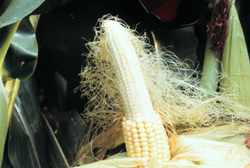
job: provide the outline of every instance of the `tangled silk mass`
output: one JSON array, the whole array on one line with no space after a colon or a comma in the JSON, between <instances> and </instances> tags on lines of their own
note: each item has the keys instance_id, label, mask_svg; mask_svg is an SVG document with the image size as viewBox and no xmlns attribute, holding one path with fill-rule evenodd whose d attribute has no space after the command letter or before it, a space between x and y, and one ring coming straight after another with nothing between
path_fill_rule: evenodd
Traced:
<instances>
[{"instance_id":1,"label":"tangled silk mass","mask_svg":"<svg viewBox=\"0 0 250 168\"><path fill-rule=\"evenodd\" d=\"M156 52L153 46L149 44L148 39L146 35L141 36L134 30L130 29L128 25L120 18L109 15L106 15L99 19L99 24L95 29L96 35L93 42L88 43L89 52L86 56L86 62L80 75L81 79L80 85L77 89L81 90L83 98L85 95L89 100L82 115L84 122L89 125L89 132L86 137L77 157L77 163L82 163L82 167L107 165L116 167L116 163L109 161L123 158L124 162L120 163L132 167L144 165L143 161L134 162L136 161L128 160L126 154L121 157L105 156L106 151L124 143L122 124L126 111L126 107L124 100L124 93L121 89L117 72L117 67L121 66L114 59L116 52L116 48L112 48L111 42L115 44L117 41L125 44L130 43L132 47L123 52L128 52L132 50L136 53L145 84L149 94L153 109L160 117L168 137L168 141L170 153L170 161L158 163L152 159L147 163L147 167L161 166L174 167L230 167L234 168L239 167L247 167L250 162L250 149L246 146L245 141L249 137L250 113L249 108L242 105L231 99L233 93L227 92L220 93L216 92L208 91L201 87L197 71L193 71L192 77L184 72L189 67L169 51ZM107 25L114 22L119 28L121 36L108 33ZM87 164L84 160L87 155L101 161ZM93 149L98 148L98 152L93 157ZM123 33L126 37L126 41L121 40ZM112 30L112 25L108 27Z\"/></svg>"}]
</instances>

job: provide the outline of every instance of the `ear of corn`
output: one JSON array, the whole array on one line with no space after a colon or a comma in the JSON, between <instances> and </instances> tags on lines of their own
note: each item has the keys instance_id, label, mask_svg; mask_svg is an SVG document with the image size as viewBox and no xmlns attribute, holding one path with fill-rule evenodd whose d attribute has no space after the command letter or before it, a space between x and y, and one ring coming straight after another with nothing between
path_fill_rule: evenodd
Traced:
<instances>
[{"instance_id":1,"label":"ear of corn","mask_svg":"<svg viewBox=\"0 0 250 168\"><path fill-rule=\"evenodd\" d=\"M106 20L103 26L105 34L107 48L114 62L116 72L115 72L123 99L123 104L125 108L125 114L122 125L127 152L129 157L140 158L145 158L146 162L145 168L148 166L151 157L157 157L157 167L162 167L161 163L169 162L170 158L170 155L168 143L168 138L160 117L153 109L152 105L139 62L136 52L129 36L129 32L117 22L110 20Z\"/></svg>"}]
</instances>

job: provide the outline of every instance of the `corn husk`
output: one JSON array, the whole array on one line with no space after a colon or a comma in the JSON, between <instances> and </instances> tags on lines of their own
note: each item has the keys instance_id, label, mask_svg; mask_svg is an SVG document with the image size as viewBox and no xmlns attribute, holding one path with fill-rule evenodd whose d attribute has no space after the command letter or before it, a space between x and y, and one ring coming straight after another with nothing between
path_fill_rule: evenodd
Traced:
<instances>
[{"instance_id":1,"label":"corn husk","mask_svg":"<svg viewBox=\"0 0 250 168\"><path fill-rule=\"evenodd\" d=\"M233 92L236 94L232 98L236 100L243 105L250 107L250 91L249 87L250 81L250 66L249 57L245 40L241 25L234 2L233 1L230 11L230 16L228 24L229 24L228 31L228 35L224 49L222 57L222 63L221 72L225 77L220 82L220 91L225 92Z\"/></svg>"},{"instance_id":2,"label":"corn husk","mask_svg":"<svg viewBox=\"0 0 250 168\"><path fill-rule=\"evenodd\" d=\"M212 13L210 22L208 22L207 27L207 39L205 51L203 68L202 72L201 83L201 87L202 87L209 91L216 92L218 88L219 79L220 63L221 65L220 59L222 55L225 44L225 42L227 37L228 23L229 12L230 6L227 0L216 0L214 8Z\"/></svg>"},{"instance_id":3,"label":"corn husk","mask_svg":"<svg viewBox=\"0 0 250 168\"><path fill-rule=\"evenodd\" d=\"M205 53L204 58L204 62L202 72L201 83L201 87L209 91L216 92L218 84L219 74L219 64L220 64L215 53L211 48L209 40L207 40L206 45Z\"/></svg>"},{"instance_id":4,"label":"corn husk","mask_svg":"<svg viewBox=\"0 0 250 168\"><path fill-rule=\"evenodd\" d=\"M171 142L172 148L171 153L173 157L169 165L170 168L179 167L187 167L210 168L243 168L247 167L250 162L250 154L249 150L244 143L246 136L241 135L241 130L239 130L235 127L223 127L217 127L211 130L210 128L203 128L199 130L195 131L191 131L183 134L175 138L171 139L172 143Z\"/></svg>"}]
</instances>

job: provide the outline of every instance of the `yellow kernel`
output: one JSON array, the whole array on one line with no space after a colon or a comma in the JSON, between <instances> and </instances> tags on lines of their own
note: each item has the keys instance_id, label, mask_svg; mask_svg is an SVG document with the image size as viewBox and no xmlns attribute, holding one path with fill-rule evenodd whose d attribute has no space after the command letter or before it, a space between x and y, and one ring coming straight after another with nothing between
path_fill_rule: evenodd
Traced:
<instances>
[{"instance_id":1,"label":"yellow kernel","mask_svg":"<svg viewBox=\"0 0 250 168\"><path fill-rule=\"evenodd\" d=\"M149 155L149 157L157 156L157 152L151 152L150 150Z\"/></svg>"},{"instance_id":2,"label":"yellow kernel","mask_svg":"<svg viewBox=\"0 0 250 168\"><path fill-rule=\"evenodd\" d=\"M157 149L157 153L160 154L164 153L163 152L162 149Z\"/></svg>"},{"instance_id":3,"label":"yellow kernel","mask_svg":"<svg viewBox=\"0 0 250 168\"><path fill-rule=\"evenodd\" d=\"M129 146L128 148L129 150L133 150L133 146Z\"/></svg>"},{"instance_id":4,"label":"yellow kernel","mask_svg":"<svg viewBox=\"0 0 250 168\"><path fill-rule=\"evenodd\" d=\"M124 128L123 134L126 135L126 134L128 131L127 132Z\"/></svg>"},{"instance_id":5,"label":"yellow kernel","mask_svg":"<svg viewBox=\"0 0 250 168\"><path fill-rule=\"evenodd\" d=\"M132 142L133 138L132 140L132 137L128 137L127 140L128 142Z\"/></svg>"},{"instance_id":6,"label":"yellow kernel","mask_svg":"<svg viewBox=\"0 0 250 168\"><path fill-rule=\"evenodd\" d=\"M155 138L152 138L148 139L148 142L149 144L155 142Z\"/></svg>"},{"instance_id":7,"label":"yellow kernel","mask_svg":"<svg viewBox=\"0 0 250 168\"><path fill-rule=\"evenodd\" d=\"M132 127L130 128L136 128L136 123L135 122L131 122L130 126Z\"/></svg>"},{"instance_id":8,"label":"yellow kernel","mask_svg":"<svg viewBox=\"0 0 250 168\"><path fill-rule=\"evenodd\" d=\"M141 142L141 146L143 147L147 147L149 145L148 142Z\"/></svg>"},{"instance_id":9,"label":"yellow kernel","mask_svg":"<svg viewBox=\"0 0 250 168\"><path fill-rule=\"evenodd\" d=\"M127 144L127 145L132 146L133 144L133 142L132 141L128 141Z\"/></svg>"},{"instance_id":10,"label":"yellow kernel","mask_svg":"<svg viewBox=\"0 0 250 168\"><path fill-rule=\"evenodd\" d=\"M168 159L162 159L162 163L168 163Z\"/></svg>"},{"instance_id":11,"label":"yellow kernel","mask_svg":"<svg viewBox=\"0 0 250 168\"><path fill-rule=\"evenodd\" d=\"M142 147L142 152L148 152L149 151L149 147L145 146L146 147Z\"/></svg>"},{"instance_id":12,"label":"yellow kernel","mask_svg":"<svg viewBox=\"0 0 250 168\"><path fill-rule=\"evenodd\" d=\"M150 148L149 151L152 152L157 152L157 148L153 147L154 148Z\"/></svg>"},{"instance_id":13,"label":"yellow kernel","mask_svg":"<svg viewBox=\"0 0 250 168\"><path fill-rule=\"evenodd\" d=\"M140 142L143 143L143 142L147 142L148 139L146 138L140 138Z\"/></svg>"},{"instance_id":14,"label":"yellow kernel","mask_svg":"<svg viewBox=\"0 0 250 168\"><path fill-rule=\"evenodd\" d=\"M143 152L141 153L142 157L144 157L149 156L149 152Z\"/></svg>"},{"instance_id":15,"label":"yellow kernel","mask_svg":"<svg viewBox=\"0 0 250 168\"><path fill-rule=\"evenodd\" d=\"M151 143L147 146L149 146L149 148L155 148L156 147L156 143Z\"/></svg>"},{"instance_id":16,"label":"yellow kernel","mask_svg":"<svg viewBox=\"0 0 250 168\"><path fill-rule=\"evenodd\" d=\"M143 157L146 161L145 165L149 164L147 162L150 160L149 153L148 154L148 155Z\"/></svg>"},{"instance_id":17,"label":"yellow kernel","mask_svg":"<svg viewBox=\"0 0 250 168\"><path fill-rule=\"evenodd\" d=\"M133 146L136 147L140 147L140 143L136 142L138 143L134 143Z\"/></svg>"},{"instance_id":18,"label":"yellow kernel","mask_svg":"<svg viewBox=\"0 0 250 168\"><path fill-rule=\"evenodd\" d=\"M150 132L152 133L147 134L147 136L149 139L155 137L155 136L154 132Z\"/></svg>"},{"instance_id":19,"label":"yellow kernel","mask_svg":"<svg viewBox=\"0 0 250 168\"><path fill-rule=\"evenodd\" d=\"M169 150L169 146L167 142L164 144L164 147L167 152Z\"/></svg>"},{"instance_id":20,"label":"yellow kernel","mask_svg":"<svg viewBox=\"0 0 250 168\"><path fill-rule=\"evenodd\" d=\"M159 135L155 135L155 139L160 140L161 138L161 136Z\"/></svg>"},{"instance_id":21,"label":"yellow kernel","mask_svg":"<svg viewBox=\"0 0 250 168\"><path fill-rule=\"evenodd\" d=\"M150 133L153 132L153 128L148 128L144 131L148 134Z\"/></svg>"},{"instance_id":22,"label":"yellow kernel","mask_svg":"<svg viewBox=\"0 0 250 168\"><path fill-rule=\"evenodd\" d=\"M157 143L155 144L161 144L162 142L162 140L158 140L158 138L155 142Z\"/></svg>"},{"instance_id":23,"label":"yellow kernel","mask_svg":"<svg viewBox=\"0 0 250 168\"><path fill-rule=\"evenodd\" d=\"M149 117L143 118L143 123L145 124L150 123L152 118L151 117L150 115Z\"/></svg>"},{"instance_id":24,"label":"yellow kernel","mask_svg":"<svg viewBox=\"0 0 250 168\"><path fill-rule=\"evenodd\" d=\"M158 164L161 164L162 162L162 160L161 159L157 159Z\"/></svg>"},{"instance_id":25,"label":"yellow kernel","mask_svg":"<svg viewBox=\"0 0 250 168\"><path fill-rule=\"evenodd\" d=\"M159 128L157 124L153 124L152 127L154 130L158 130Z\"/></svg>"},{"instance_id":26,"label":"yellow kernel","mask_svg":"<svg viewBox=\"0 0 250 168\"><path fill-rule=\"evenodd\" d=\"M129 126L131 125L131 121L130 120L126 120L126 125ZM123 121L123 123L124 123L124 122Z\"/></svg>"},{"instance_id":27,"label":"yellow kernel","mask_svg":"<svg viewBox=\"0 0 250 168\"><path fill-rule=\"evenodd\" d=\"M125 127L125 131L129 132L131 129L131 127Z\"/></svg>"},{"instance_id":28,"label":"yellow kernel","mask_svg":"<svg viewBox=\"0 0 250 168\"><path fill-rule=\"evenodd\" d=\"M163 154L163 159L166 159L170 156L168 154Z\"/></svg>"},{"instance_id":29,"label":"yellow kernel","mask_svg":"<svg viewBox=\"0 0 250 168\"><path fill-rule=\"evenodd\" d=\"M140 156L141 158L141 153L135 153L135 157L139 158Z\"/></svg>"},{"instance_id":30,"label":"yellow kernel","mask_svg":"<svg viewBox=\"0 0 250 168\"><path fill-rule=\"evenodd\" d=\"M157 158L162 160L163 157L162 154L158 154L157 157Z\"/></svg>"},{"instance_id":31,"label":"yellow kernel","mask_svg":"<svg viewBox=\"0 0 250 168\"><path fill-rule=\"evenodd\" d=\"M150 123L146 123L145 126L145 128L151 128L152 126L152 124Z\"/></svg>"},{"instance_id":32,"label":"yellow kernel","mask_svg":"<svg viewBox=\"0 0 250 168\"><path fill-rule=\"evenodd\" d=\"M141 153L141 148L139 147L140 148L136 148L133 150L137 153Z\"/></svg>"},{"instance_id":33,"label":"yellow kernel","mask_svg":"<svg viewBox=\"0 0 250 168\"><path fill-rule=\"evenodd\" d=\"M158 126L162 127L163 125L163 123L161 122L157 122ZM159 120L161 120L160 118Z\"/></svg>"},{"instance_id":34,"label":"yellow kernel","mask_svg":"<svg viewBox=\"0 0 250 168\"><path fill-rule=\"evenodd\" d=\"M139 141L139 139L133 139L133 141L134 143L138 143Z\"/></svg>"},{"instance_id":35,"label":"yellow kernel","mask_svg":"<svg viewBox=\"0 0 250 168\"><path fill-rule=\"evenodd\" d=\"M146 133L141 133L140 136L140 138L144 138L148 136L147 135Z\"/></svg>"},{"instance_id":36,"label":"yellow kernel","mask_svg":"<svg viewBox=\"0 0 250 168\"><path fill-rule=\"evenodd\" d=\"M145 166L140 166L137 168L144 168L148 166L149 165L149 161L150 160L146 161L145 160L144 165L147 165Z\"/></svg>"},{"instance_id":37,"label":"yellow kernel","mask_svg":"<svg viewBox=\"0 0 250 168\"><path fill-rule=\"evenodd\" d=\"M137 134L133 134L132 137L134 139L138 139L139 137L140 136L136 133Z\"/></svg>"},{"instance_id":38,"label":"yellow kernel","mask_svg":"<svg viewBox=\"0 0 250 168\"><path fill-rule=\"evenodd\" d=\"M142 123L138 123L137 126L137 128L144 128L144 124Z\"/></svg>"},{"instance_id":39,"label":"yellow kernel","mask_svg":"<svg viewBox=\"0 0 250 168\"><path fill-rule=\"evenodd\" d=\"M122 127L125 128L126 127L126 123L124 122L122 122Z\"/></svg>"},{"instance_id":40,"label":"yellow kernel","mask_svg":"<svg viewBox=\"0 0 250 168\"><path fill-rule=\"evenodd\" d=\"M127 136L130 137L132 136L131 132L127 132Z\"/></svg>"},{"instance_id":41,"label":"yellow kernel","mask_svg":"<svg viewBox=\"0 0 250 168\"><path fill-rule=\"evenodd\" d=\"M137 131L140 133L145 133L145 128L141 128Z\"/></svg>"},{"instance_id":42,"label":"yellow kernel","mask_svg":"<svg viewBox=\"0 0 250 168\"><path fill-rule=\"evenodd\" d=\"M131 133L134 134L138 133L137 132L137 130L138 129L135 128L131 129Z\"/></svg>"},{"instance_id":43,"label":"yellow kernel","mask_svg":"<svg viewBox=\"0 0 250 168\"><path fill-rule=\"evenodd\" d=\"M142 123L143 119L142 121L142 118L136 118L135 122L136 121L138 123Z\"/></svg>"},{"instance_id":44,"label":"yellow kernel","mask_svg":"<svg viewBox=\"0 0 250 168\"><path fill-rule=\"evenodd\" d=\"M158 130L155 130L154 133L156 135L158 135L162 133Z\"/></svg>"},{"instance_id":45,"label":"yellow kernel","mask_svg":"<svg viewBox=\"0 0 250 168\"><path fill-rule=\"evenodd\" d=\"M131 153L131 155L130 156L135 158L136 157L135 153Z\"/></svg>"},{"instance_id":46,"label":"yellow kernel","mask_svg":"<svg viewBox=\"0 0 250 168\"><path fill-rule=\"evenodd\" d=\"M157 146L158 149L162 149L163 147L163 145L159 144L156 142Z\"/></svg>"},{"instance_id":47,"label":"yellow kernel","mask_svg":"<svg viewBox=\"0 0 250 168\"><path fill-rule=\"evenodd\" d=\"M160 127L159 125L159 129L161 132L162 133L166 132L165 131L165 129L162 124Z\"/></svg>"}]
</instances>

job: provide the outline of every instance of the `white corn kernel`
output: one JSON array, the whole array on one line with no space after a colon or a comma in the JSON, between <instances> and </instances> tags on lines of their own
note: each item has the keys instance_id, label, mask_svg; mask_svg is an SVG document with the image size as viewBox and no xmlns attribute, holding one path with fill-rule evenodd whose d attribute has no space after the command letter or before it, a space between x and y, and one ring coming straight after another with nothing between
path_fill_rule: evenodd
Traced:
<instances>
[{"instance_id":1,"label":"white corn kernel","mask_svg":"<svg viewBox=\"0 0 250 168\"><path fill-rule=\"evenodd\" d=\"M147 162L150 162L150 157L157 157L160 164L164 159L169 161L170 155L167 139L168 139L159 115L154 112L147 87L145 82L139 60L134 45L131 41L131 36L130 31L127 31L119 22L108 20L103 22L104 39L106 39L105 44L113 62L115 72L118 84L119 85L124 103L125 114L122 125L123 129L123 133L129 157L143 157L147 159ZM162 148L166 149L164 155ZM161 165L157 165L157 168L163 167ZM148 166L139 166L144 168ZM162 133L165 137L160 136Z\"/></svg>"}]
</instances>

